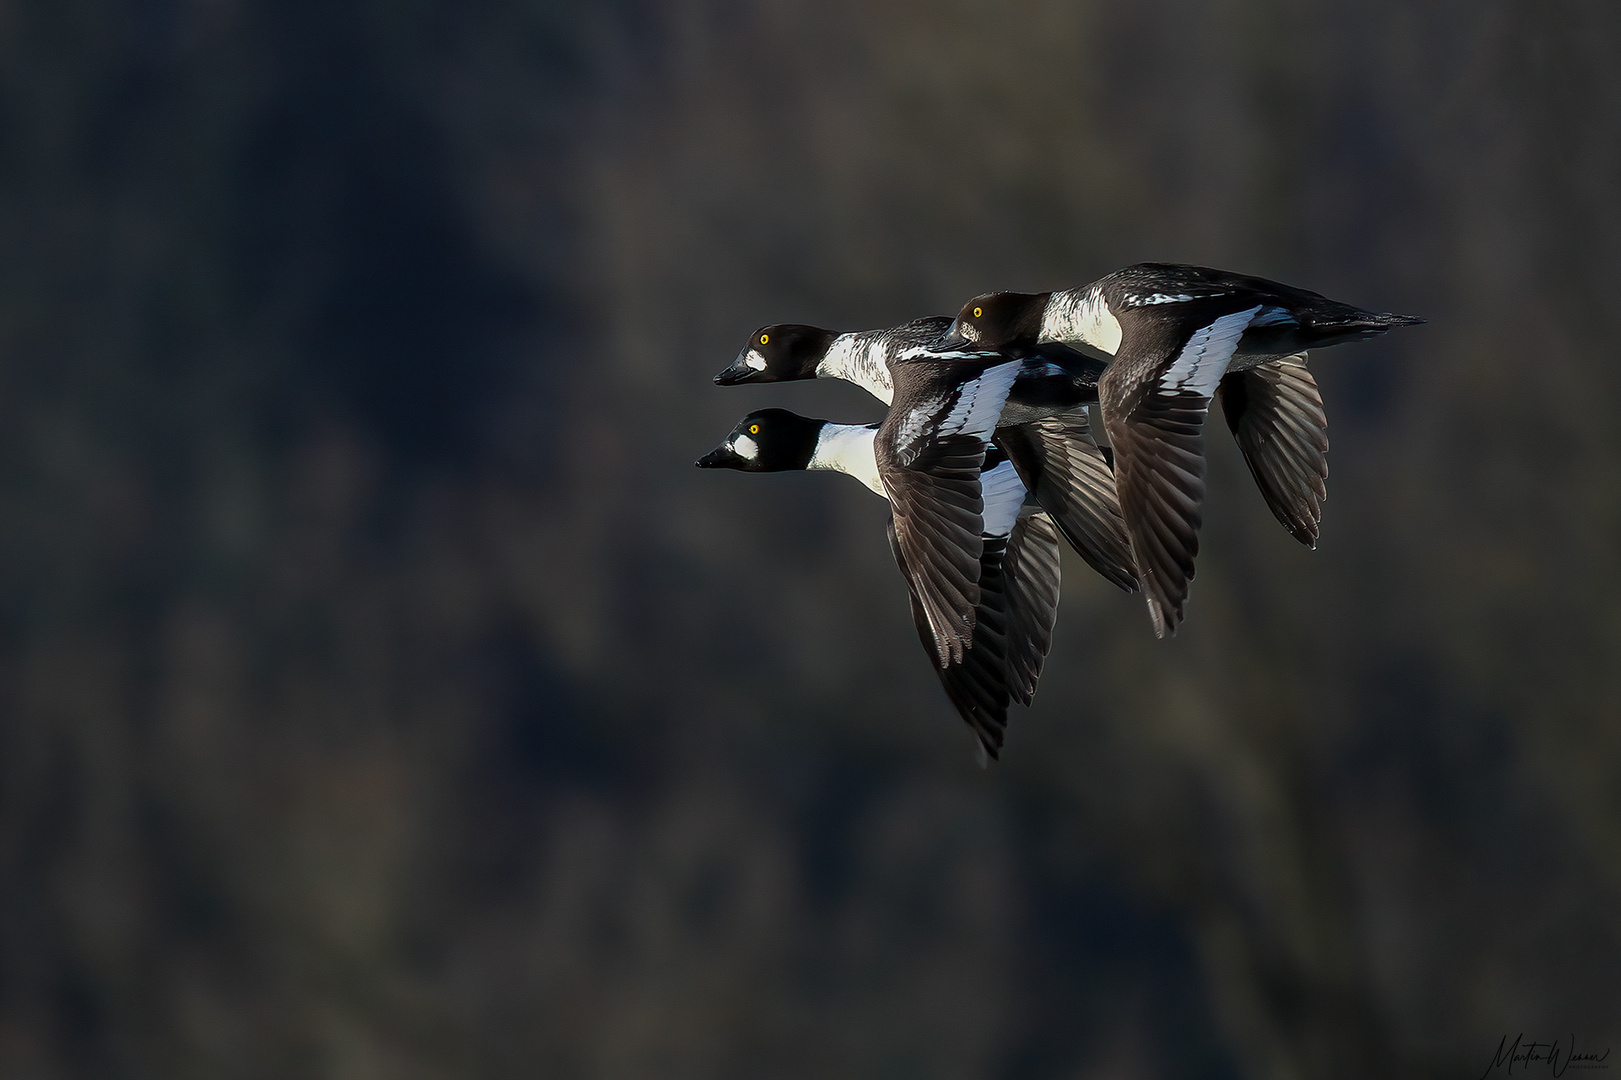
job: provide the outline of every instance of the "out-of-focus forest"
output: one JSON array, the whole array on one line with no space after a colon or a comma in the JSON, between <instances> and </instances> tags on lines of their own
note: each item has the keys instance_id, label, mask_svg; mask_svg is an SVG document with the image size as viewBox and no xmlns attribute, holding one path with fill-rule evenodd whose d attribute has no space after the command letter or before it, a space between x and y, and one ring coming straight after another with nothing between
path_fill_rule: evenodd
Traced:
<instances>
[{"instance_id":1,"label":"out-of-focus forest","mask_svg":"<svg viewBox=\"0 0 1621 1080\"><path fill-rule=\"evenodd\" d=\"M1607 0L1224 0L1214 3L552 0L19 0L0 9L0 1066L4 1077L1121 1077L1479 1077L1505 1034L1621 1048L1621 367L1621 6ZM699 473L691 465L747 410L776 404L842 420L877 418L879 407L850 386L712 387L751 329L778 320L860 329L950 310L983 289L1069 287L1146 258L1257 272L1431 324L1314 356L1333 438L1323 543L1308 553L1278 528L1219 428L1198 578L1181 635L1156 643L1143 608L1068 555L1061 621L1037 706L1014 718L1002 764L983 771L919 649L882 531L884 504L844 478Z\"/></svg>"}]
</instances>

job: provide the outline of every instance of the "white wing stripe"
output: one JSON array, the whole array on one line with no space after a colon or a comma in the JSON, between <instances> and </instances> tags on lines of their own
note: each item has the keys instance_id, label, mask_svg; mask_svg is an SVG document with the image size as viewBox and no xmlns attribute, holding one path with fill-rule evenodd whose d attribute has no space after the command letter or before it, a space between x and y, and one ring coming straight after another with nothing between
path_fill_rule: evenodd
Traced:
<instances>
[{"instance_id":1,"label":"white wing stripe","mask_svg":"<svg viewBox=\"0 0 1621 1080\"><path fill-rule=\"evenodd\" d=\"M1207 398L1213 395L1230 362L1239 338L1261 307L1257 305L1249 309L1224 316L1198 331L1188 340L1172 365L1159 380L1160 389L1168 391L1190 390Z\"/></svg>"},{"instance_id":2,"label":"white wing stripe","mask_svg":"<svg viewBox=\"0 0 1621 1080\"><path fill-rule=\"evenodd\" d=\"M895 440L903 465L910 464L917 454L917 445L934 422L939 408L943 403L939 398L922 402L915 406L909 411L896 435Z\"/></svg>"},{"instance_id":3,"label":"white wing stripe","mask_svg":"<svg viewBox=\"0 0 1621 1080\"><path fill-rule=\"evenodd\" d=\"M1026 490L1010 460L982 473L980 479L984 506L982 532L984 536L1004 537L1010 534L1026 497Z\"/></svg>"},{"instance_id":4,"label":"white wing stripe","mask_svg":"<svg viewBox=\"0 0 1621 1080\"><path fill-rule=\"evenodd\" d=\"M965 433L988 440L996 426L1016 375L1023 365L1021 361L1012 361L986 370L980 376L961 385L957 402L940 426L939 435L946 436Z\"/></svg>"},{"instance_id":5,"label":"white wing stripe","mask_svg":"<svg viewBox=\"0 0 1621 1080\"><path fill-rule=\"evenodd\" d=\"M948 350L941 350L926 344L905 347L896 358L902 361L916 360L939 361L969 361L985 359L987 354L984 349Z\"/></svg>"}]
</instances>

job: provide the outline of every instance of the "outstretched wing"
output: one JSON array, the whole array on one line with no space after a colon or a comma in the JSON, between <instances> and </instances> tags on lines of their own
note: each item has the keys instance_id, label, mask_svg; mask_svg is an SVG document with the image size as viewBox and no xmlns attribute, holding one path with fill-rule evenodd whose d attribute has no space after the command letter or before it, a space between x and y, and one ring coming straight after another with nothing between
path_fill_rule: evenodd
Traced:
<instances>
[{"instance_id":1,"label":"outstretched wing","mask_svg":"<svg viewBox=\"0 0 1621 1080\"><path fill-rule=\"evenodd\" d=\"M959 662L971 641L979 595L980 558L983 553L983 505L980 477L988 442L1020 364L1013 362L979 366L968 372L947 362L897 369L897 403L880 428L875 447L879 475L892 504L897 542L932 632L938 665Z\"/></svg>"},{"instance_id":2,"label":"outstretched wing","mask_svg":"<svg viewBox=\"0 0 1621 1080\"><path fill-rule=\"evenodd\" d=\"M1091 437L1087 412L1085 408L997 431L997 441L1015 465L1026 485L1075 551L1103 577L1128 592L1138 589L1136 569L1119 503L1113 470L1104 454Z\"/></svg>"},{"instance_id":3,"label":"outstretched wing","mask_svg":"<svg viewBox=\"0 0 1621 1080\"><path fill-rule=\"evenodd\" d=\"M881 463L880 474L894 510L894 529L905 569L929 624L938 666L961 661L964 649L969 647L980 597L980 562L984 550L982 534L982 502L979 477L987 444L970 436L956 436L937 442L907 470L885 472Z\"/></svg>"},{"instance_id":4,"label":"outstretched wing","mask_svg":"<svg viewBox=\"0 0 1621 1080\"><path fill-rule=\"evenodd\" d=\"M1120 502L1156 634L1162 637L1179 625L1198 548L1206 470L1200 437L1212 395L1223 376L1245 327L1260 309L1256 306L1217 317L1187 334L1169 332L1166 322L1135 322L1125 334L1115 360L1100 381L1100 405L1115 456L1115 473Z\"/></svg>"},{"instance_id":5,"label":"outstretched wing","mask_svg":"<svg viewBox=\"0 0 1621 1080\"><path fill-rule=\"evenodd\" d=\"M1046 513L1035 513L1021 518L1010 535L1002 562L1007 616L1006 648L1007 684L1014 699L1029 706L1050 645L1057 614L1061 580L1059 531L1053 519Z\"/></svg>"},{"instance_id":6,"label":"outstretched wing","mask_svg":"<svg viewBox=\"0 0 1621 1080\"><path fill-rule=\"evenodd\" d=\"M1021 518L1008 538L987 538L981 562L980 599L971 645L959 661L935 668L948 698L977 738L982 762L1000 757L1010 701L1029 704L1050 644L1059 593L1059 553L1056 527L1044 513ZM910 607L920 639L931 658L935 653L934 635L892 520L887 525L891 549L908 582Z\"/></svg>"},{"instance_id":7,"label":"outstretched wing","mask_svg":"<svg viewBox=\"0 0 1621 1080\"><path fill-rule=\"evenodd\" d=\"M1302 352L1224 376L1217 391L1228 423L1255 480L1274 515L1298 541L1315 549L1326 491L1328 438L1326 417L1318 390Z\"/></svg>"},{"instance_id":8,"label":"outstretched wing","mask_svg":"<svg viewBox=\"0 0 1621 1080\"><path fill-rule=\"evenodd\" d=\"M980 603L970 648L957 660L934 668L950 701L978 739L982 765L987 757L997 758L1002 745L1011 693L1007 685L1006 622L1002 562L1007 540L998 538L988 545L983 555L979 585ZM892 552L907 581L911 612L921 642L933 661L938 659L935 635L892 519L887 526Z\"/></svg>"}]
</instances>

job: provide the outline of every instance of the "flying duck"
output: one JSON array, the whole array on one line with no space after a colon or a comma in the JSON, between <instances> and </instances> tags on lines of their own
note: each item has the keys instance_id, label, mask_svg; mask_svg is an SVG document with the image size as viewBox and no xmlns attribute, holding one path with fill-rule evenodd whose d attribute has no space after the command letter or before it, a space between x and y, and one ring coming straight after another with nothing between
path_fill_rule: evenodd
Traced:
<instances>
[{"instance_id":1,"label":"flying duck","mask_svg":"<svg viewBox=\"0 0 1621 1080\"><path fill-rule=\"evenodd\" d=\"M1198 547L1205 467L1199 436L1212 396L1221 397L1228 423L1271 510L1297 540L1314 548L1326 489L1326 418L1314 380L1306 367L1306 350L1379 336L1394 327L1423 323L1419 317L1368 311L1266 279L1195 266L1147 263L1126 268L1080 288L1047 294L991 293L967 302L936 348L1012 348L1052 341L1085 345L1115 356L1098 383L1100 411L1113 448L1119 498L1156 633L1162 637L1179 625Z\"/></svg>"},{"instance_id":2,"label":"flying duck","mask_svg":"<svg viewBox=\"0 0 1621 1080\"><path fill-rule=\"evenodd\" d=\"M1128 592L1137 590L1137 578L1109 460L1091 436L1087 405L1097 401L1097 381L1106 364L1061 344L1029 342L999 352L1021 363L995 432L995 442L1008 454L1025 485L1079 555L1105 578ZM965 346L943 352L934 347L951 325L950 317L931 316L886 329L841 333L801 324L774 324L757 329L732 364L713 378L719 385L835 378L855 383L889 405L894 397L893 369L897 364L986 359L988 350Z\"/></svg>"},{"instance_id":3,"label":"flying duck","mask_svg":"<svg viewBox=\"0 0 1621 1080\"><path fill-rule=\"evenodd\" d=\"M1016 470L998 448L985 449L978 479L981 506L977 590L970 641L958 654L944 647L933 626L921 580L931 559L910 557L894 514L886 525L891 550L906 580L914 623L950 701L975 735L980 764L1000 756L1011 701L1029 706L1050 644L1060 590L1059 533L1050 515L1030 504ZM778 409L767 409L745 416L721 445L697 461L699 468L727 468L745 471L830 470L852 474L877 493L888 497L878 447L882 425L840 425ZM932 484L936 474L957 471L922 453L911 466L891 467L887 483L905 488L921 482L904 474L911 468ZM947 482L960 485L960 478L947 476Z\"/></svg>"}]
</instances>

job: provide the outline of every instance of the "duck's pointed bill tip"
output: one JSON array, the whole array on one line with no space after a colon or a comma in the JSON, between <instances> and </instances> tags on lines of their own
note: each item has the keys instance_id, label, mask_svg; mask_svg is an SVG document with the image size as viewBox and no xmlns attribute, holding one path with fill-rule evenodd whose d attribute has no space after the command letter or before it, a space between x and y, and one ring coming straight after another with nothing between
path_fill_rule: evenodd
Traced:
<instances>
[{"instance_id":1,"label":"duck's pointed bill tip","mask_svg":"<svg viewBox=\"0 0 1621 1080\"><path fill-rule=\"evenodd\" d=\"M729 460L728 447L720 446L695 461L695 467L702 469L712 469L721 467Z\"/></svg>"}]
</instances>

